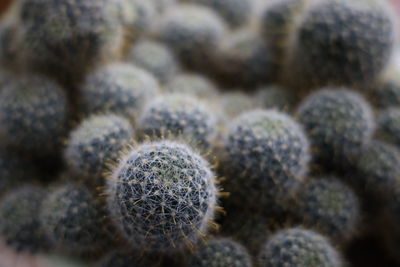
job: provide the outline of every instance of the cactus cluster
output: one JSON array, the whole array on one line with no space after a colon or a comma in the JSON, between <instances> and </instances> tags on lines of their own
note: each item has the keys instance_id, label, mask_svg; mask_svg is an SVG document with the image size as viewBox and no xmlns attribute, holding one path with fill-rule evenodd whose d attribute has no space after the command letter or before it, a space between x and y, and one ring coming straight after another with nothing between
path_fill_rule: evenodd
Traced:
<instances>
[{"instance_id":1,"label":"cactus cluster","mask_svg":"<svg viewBox=\"0 0 400 267\"><path fill-rule=\"evenodd\" d=\"M399 61L395 52L398 36L397 21L387 1L373 0L15 0L0 21L0 243L0 266L12 266L11 259L17 259L42 266L42 258L66 257L85 266L117 267L252 266L334 267L351 266L397 266L400 260L396 253L400 247L399 205L400 177L400 104ZM0 14L4 3L0 0Z\"/></svg>"}]
</instances>

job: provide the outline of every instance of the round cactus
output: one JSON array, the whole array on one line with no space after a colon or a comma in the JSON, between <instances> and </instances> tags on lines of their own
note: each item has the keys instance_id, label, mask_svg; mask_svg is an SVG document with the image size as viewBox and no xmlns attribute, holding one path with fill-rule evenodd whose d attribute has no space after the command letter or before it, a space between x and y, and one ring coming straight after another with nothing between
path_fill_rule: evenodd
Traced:
<instances>
[{"instance_id":1,"label":"round cactus","mask_svg":"<svg viewBox=\"0 0 400 267\"><path fill-rule=\"evenodd\" d=\"M210 9L199 5L183 4L167 11L164 15L162 19L160 31L160 38L171 47L186 66L193 69L209 68L209 63L212 51L222 37L225 31L225 25L221 18Z\"/></svg>"},{"instance_id":2,"label":"round cactus","mask_svg":"<svg viewBox=\"0 0 400 267\"><path fill-rule=\"evenodd\" d=\"M377 134L376 132L377 137L389 143L391 143L397 146L398 147L400 147L400 109L398 108L388 108L381 113L377 121Z\"/></svg>"},{"instance_id":3,"label":"round cactus","mask_svg":"<svg viewBox=\"0 0 400 267\"><path fill-rule=\"evenodd\" d=\"M118 63L106 66L100 69L88 76L83 86L80 90L81 95L80 108L84 114L105 113L109 112L125 116L131 121L135 122L139 114L142 110L146 102L157 93L159 86L157 80L149 73L139 68L128 64Z\"/></svg>"},{"instance_id":4,"label":"round cactus","mask_svg":"<svg viewBox=\"0 0 400 267\"><path fill-rule=\"evenodd\" d=\"M363 87L375 81L389 62L395 35L394 23L383 1L375 0L366 1L362 0L351 1L335 0L333 1L314 1L304 15L294 37L292 51L287 70L289 75L294 77L295 86L320 87L329 85L338 86L350 86Z\"/></svg>"},{"instance_id":5,"label":"round cactus","mask_svg":"<svg viewBox=\"0 0 400 267\"><path fill-rule=\"evenodd\" d=\"M267 109L275 109L288 112L291 111L297 101L296 97L292 94L286 90L278 86L270 86L266 87L263 87L258 90L254 96L260 107Z\"/></svg>"},{"instance_id":6,"label":"round cactus","mask_svg":"<svg viewBox=\"0 0 400 267\"><path fill-rule=\"evenodd\" d=\"M45 193L43 189L33 186L26 186L6 194L0 203L0 236L6 243L17 251L25 251L34 252L47 250L49 247L49 243L39 221L39 211L45 197Z\"/></svg>"},{"instance_id":7,"label":"round cactus","mask_svg":"<svg viewBox=\"0 0 400 267\"><path fill-rule=\"evenodd\" d=\"M213 66L215 66L216 78L227 87L236 87L238 86L249 87L260 86L258 85L269 83L274 80L276 66L269 49L258 33L250 28L245 28L233 32L225 38L220 41L214 57Z\"/></svg>"},{"instance_id":8,"label":"round cactus","mask_svg":"<svg viewBox=\"0 0 400 267\"><path fill-rule=\"evenodd\" d=\"M210 240L205 244L199 247L195 253L190 257L189 262L187 266L196 267L224 267L228 266L237 267L251 267L252 265L250 256L247 251L245 247L228 238L215 238Z\"/></svg>"},{"instance_id":9,"label":"round cactus","mask_svg":"<svg viewBox=\"0 0 400 267\"><path fill-rule=\"evenodd\" d=\"M342 167L347 165L349 161L354 160L359 154L362 148L370 141L374 128L374 122L371 108L361 95L346 89L334 89L325 89L318 91L307 97L297 110L297 116L300 122L304 127L310 139L316 162L323 164L326 167L333 165Z\"/></svg>"},{"instance_id":10,"label":"round cactus","mask_svg":"<svg viewBox=\"0 0 400 267\"><path fill-rule=\"evenodd\" d=\"M89 70L101 62L116 56L122 44L123 38L123 29L119 15L116 11L116 1L100 0L73 1L67 0L54 1L50 0L26 0L22 2L20 14L24 27L24 51L33 70L38 70L62 79L79 79Z\"/></svg>"},{"instance_id":11,"label":"round cactus","mask_svg":"<svg viewBox=\"0 0 400 267\"><path fill-rule=\"evenodd\" d=\"M213 82L204 76L198 74L186 73L176 75L167 83L165 88L166 92L171 93L176 93L190 95L195 96L201 99L205 99L209 100L216 97L218 93L217 89Z\"/></svg>"},{"instance_id":12,"label":"round cactus","mask_svg":"<svg viewBox=\"0 0 400 267\"><path fill-rule=\"evenodd\" d=\"M34 180L38 175L37 171L33 163L24 159L5 150L1 149L0 152L0 196L10 190L27 182Z\"/></svg>"},{"instance_id":13,"label":"round cactus","mask_svg":"<svg viewBox=\"0 0 400 267\"><path fill-rule=\"evenodd\" d=\"M189 144L205 150L210 149L215 138L216 138L217 128L216 124L217 120L216 116L210 112L207 106L201 103L194 97L177 94L159 96L146 107L138 124L138 128L141 133L150 137L154 137L158 138L165 137L172 137L181 138Z\"/></svg>"},{"instance_id":14,"label":"round cactus","mask_svg":"<svg viewBox=\"0 0 400 267\"><path fill-rule=\"evenodd\" d=\"M66 95L58 85L49 80L39 77L22 77L7 84L0 91L0 135L3 144L23 151L36 152L53 152L60 144L61 139L65 134L68 116Z\"/></svg>"},{"instance_id":15,"label":"round cactus","mask_svg":"<svg viewBox=\"0 0 400 267\"><path fill-rule=\"evenodd\" d=\"M146 70L154 75L159 81L164 82L170 79L177 74L179 68L178 63L169 48L162 44L158 42L149 40L141 40L135 44L128 57L129 61Z\"/></svg>"},{"instance_id":16,"label":"round cactus","mask_svg":"<svg viewBox=\"0 0 400 267\"><path fill-rule=\"evenodd\" d=\"M133 130L128 121L120 117L113 115L97 115L84 120L71 134L69 138L69 143L66 149L64 157L67 164L72 172L86 178L94 180L101 183L101 179L105 173L109 168L110 163L117 160L121 152L128 144L133 136Z\"/></svg>"},{"instance_id":17,"label":"round cactus","mask_svg":"<svg viewBox=\"0 0 400 267\"><path fill-rule=\"evenodd\" d=\"M44 200L42 206L40 214L40 221L46 234L49 239L57 248L72 252L93 251L104 245L107 240L107 234L105 227L104 218L106 214L101 208L100 205L88 190L82 186L77 186L70 184L66 184L54 189Z\"/></svg>"},{"instance_id":18,"label":"round cactus","mask_svg":"<svg viewBox=\"0 0 400 267\"><path fill-rule=\"evenodd\" d=\"M242 92L237 91L235 92L231 92L221 95L221 99L220 101L223 109L228 117L233 118L247 111L254 109L257 105L254 100L251 96Z\"/></svg>"},{"instance_id":19,"label":"round cactus","mask_svg":"<svg viewBox=\"0 0 400 267\"><path fill-rule=\"evenodd\" d=\"M195 153L185 145L167 141L153 143L145 143L134 149L121 160L119 165L114 171L108 184L109 198L108 204L113 220L124 236L133 246L141 250L165 253L176 252L194 244L200 237L206 233L209 223L213 218L216 202L217 189L215 183L215 177L208 164L201 156Z\"/></svg>"},{"instance_id":20,"label":"round cactus","mask_svg":"<svg viewBox=\"0 0 400 267\"><path fill-rule=\"evenodd\" d=\"M252 0L207 0L193 1L192 2L203 4L210 7L222 16L228 24L232 27L239 27L247 23L250 19L252 14L253 2Z\"/></svg>"},{"instance_id":21,"label":"round cactus","mask_svg":"<svg viewBox=\"0 0 400 267\"><path fill-rule=\"evenodd\" d=\"M154 20L158 14L157 10L158 6L157 2L163 2L161 1L156 1L150 0L146 1L136 0L127 0L135 7L136 11L137 18L135 22L132 26L132 30L133 32L137 32L140 34L144 34L148 33L151 29Z\"/></svg>"},{"instance_id":22,"label":"round cactus","mask_svg":"<svg viewBox=\"0 0 400 267\"><path fill-rule=\"evenodd\" d=\"M399 164L400 160L400 152L394 146L378 141L374 141L367 145L363 150L356 164L357 174L350 177L352 177L351 181L360 193L371 193L380 198L387 196L387 192L391 190L400 176L400 168Z\"/></svg>"},{"instance_id":23,"label":"round cactus","mask_svg":"<svg viewBox=\"0 0 400 267\"><path fill-rule=\"evenodd\" d=\"M257 110L244 113L233 122L223 146L224 153L221 165L225 176L227 177L226 188L232 195L231 199L238 202L241 207L245 202L248 208L256 203L258 209L262 210L268 208L270 200L279 201L285 199L298 188L299 183L304 179L307 172L309 157L309 144L300 126L288 116L273 110Z\"/></svg>"},{"instance_id":24,"label":"round cactus","mask_svg":"<svg viewBox=\"0 0 400 267\"><path fill-rule=\"evenodd\" d=\"M315 232L299 228L291 228L293 229L282 230L271 237L264 245L259 256L259 267L266 267L291 266L302 267L339 267L344 265L338 252L336 251L325 237Z\"/></svg>"},{"instance_id":25,"label":"round cactus","mask_svg":"<svg viewBox=\"0 0 400 267\"><path fill-rule=\"evenodd\" d=\"M303 224L316 229L324 233L336 241L341 243L345 241L349 241L355 234L360 221L361 214L360 209L360 204L356 195L351 188L337 179L332 177L320 177L322 178L308 180L299 191L295 204L294 210Z\"/></svg>"}]
</instances>

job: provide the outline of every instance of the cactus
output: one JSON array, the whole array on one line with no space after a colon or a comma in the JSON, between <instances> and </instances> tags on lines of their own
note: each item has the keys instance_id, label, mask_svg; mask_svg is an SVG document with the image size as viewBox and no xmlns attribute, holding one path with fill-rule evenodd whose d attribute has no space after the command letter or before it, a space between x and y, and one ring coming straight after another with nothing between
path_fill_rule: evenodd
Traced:
<instances>
[{"instance_id":1,"label":"cactus","mask_svg":"<svg viewBox=\"0 0 400 267\"><path fill-rule=\"evenodd\" d=\"M325 237L313 231L300 228L290 228L292 229L283 230L278 232L269 239L264 245L258 258L260 267L296 266L297 267L336 267L345 266L339 254Z\"/></svg>"},{"instance_id":2,"label":"cactus","mask_svg":"<svg viewBox=\"0 0 400 267\"><path fill-rule=\"evenodd\" d=\"M239 206L247 205L246 209L256 205L256 209L261 210L268 209L271 201L283 205L282 201L297 190L300 182L304 179L307 172L309 159L309 145L301 127L287 115L273 110L257 110L244 113L236 119L231 126L223 146L224 153L221 166L224 174L228 178L226 182L226 190L232 194L231 201L237 201Z\"/></svg>"},{"instance_id":3,"label":"cactus","mask_svg":"<svg viewBox=\"0 0 400 267\"><path fill-rule=\"evenodd\" d=\"M381 199L387 197L387 192L391 190L394 186L399 176L400 178L400 167L398 163L400 162L400 152L394 146L378 141L374 141L367 145L363 150L356 164L356 175L352 175L351 183L362 193L372 194Z\"/></svg>"},{"instance_id":4,"label":"cactus","mask_svg":"<svg viewBox=\"0 0 400 267\"><path fill-rule=\"evenodd\" d=\"M213 83L213 82L206 77L198 74L188 73L176 74L166 85L165 91L169 93L174 93L185 94L195 96L202 99L210 100L218 95L217 87Z\"/></svg>"},{"instance_id":5,"label":"cactus","mask_svg":"<svg viewBox=\"0 0 400 267\"><path fill-rule=\"evenodd\" d=\"M211 148L212 144L216 137L217 129L217 119L215 115L211 113L206 105L201 103L194 97L177 94L159 96L146 107L138 124L138 128L142 135L159 138L164 137L173 137L182 138L189 144L195 147L197 146L205 151Z\"/></svg>"},{"instance_id":6,"label":"cactus","mask_svg":"<svg viewBox=\"0 0 400 267\"><path fill-rule=\"evenodd\" d=\"M395 145L395 146L400 147L400 110L399 108L393 108L389 108L383 111L378 118L377 123L377 130L376 134L378 138Z\"/></svg>"},{"instance_id":7,"label":"cactus","mask_svg":"<svg viewBox=\"0 0 400 267\"><path fill-rule=\"evenodd\" d=\"M214 175L208 163L199 155L183 144L167 141L152 143L145 143L135 148L122 158L118 166L114 170L108 184L108 193L109 197L108 204L114 222L129 243L140 250L167 253L177 252L197 242L199 238L207 232L208 225L213 218L214 211L216 207L216 199L217 191Z\"/></svg>"},{"instance_id":8,"label":"cactus","mask_svg":"<svg viewBox=\"0 0 400 267\"><path fill-rule=\"evenodd\" d=\"M376 80L388 64L395 37L395 25L386 6L384 1L374 0L365 1L361 0L351 1L336 0L332 1L314 1L303 16L295 34L291 49L292 53L288 61L287 74L294 77L294 86L307 88L329 86L347 86L363 88Z\"/></svg>"},{"instance_id":9,"label":"cactus","mask_svg":"<svg viewBox=\"0 0 400 267\"><path fill-rule=\"evenodd\" d=\"M296 97L292 94L283 88L279 86L268 86L259 88L255 95L255 99L259 104L260 107L267 109L276 109L282 111L288 112L292 110L295 105L297 101Z\"/></svg>"},{"instance_id":10,"label":"cactus","mask_svg":"<svg viewBox=\"0 0 400 267\"><path fill-rule=\"evenodd\" d=\"M171 50L161 43L154 41L143 39L145 40L138 41L130 52L128 57L128 61L131 62L153 74L159 81L164 82L170 79L177 74L179 68L178 64Z\"/></svg>"},{"instance_id":11,"label":"cactus","mask_svg":"<svg viewBox=\"0 0 400 267\"><path fill-rule=\"evenodd\" d=\"M231 92L223 94L220 101L223 109L228 117L233 118L234 118L245 112L253 109L257 107L257 104L251 96L242 92L237 91L235 92Z\"/></svg>"},{"instance_id":12,"label":"cactus","mask_svg":"<svg viewBox=\"0 0 400 267\"><path fill-rule=\"evenodd\" d=\"M173 49L178 57L184 65L191 69L195 69L199 70L209 68L209 63L213 49L222 37L226 29L225 25L221 18L210 9L202 6L189 4L181 4L172 9L168 10L163 16L161 20L159 34L161 39Z\"/></svg>"},{"instance_id":13,"label":"cactus","mask_svg":"<svg viewBox=\"0 0 400 267\"><path fill-rule=\"evenodd\" d=\"M0 196L24 183L33 181L38 177L38 173L33 163L24 159L5 150L1 149L0 152Z\"/></svg>"},{"instance_id":14,"label":"cactus","mask_svg":"<svg viewBox=\"0 0 400 267\"><path fill-rule=\"evenodd\" d=\"M264 40L251 28L245 28L233 32L220 41L214 56L213 66L215 66L216 78L227 87L236 87L241 86L246 88L258 86L274 81L276 74L275 72L276 66L269 49L265 44Z\"/></svg>"},{"instance_id":15,"label":"cactus","mask_svg":"<svg viewBox=\"0 0 400 267\"><path fill-rule=\"evenodd\" d=\"M105 212L101 209L100 205L92 195L85 187L68 184L64 184L53 189L44 200L42 206L39 218L45 232L49 239L57 248L72 252L93 251L101 247L108 240L104 220Z\"/></svg>"},{"instance_id":16,"label":"cactus","mask_svg":"<svg viewBox=\"0 0 400 267\"><path fill-rule=\"evenodd\" d=\"M64 157L67 164L72 172L87 179L102 183L101 179L105 173L109 168L110 163L117 160L120 154L130 141L133 135L133 130L128 121L115 115L96 115L84 120L71 134L69 138L69 143L65 151Z\"/></svg>"},{"instance_id":17,"label":"cactus","mask_svg":"<svg viewBox=\"0 0 400 267\"><path fill-rule=\"evenodd\" d=\"M80 109L84 114L105 113L109 112L124 116L134 123L142 110L146 102L157 93L159 86L157 81L150 73L129 64L116 63L101 68L87 77L86 81L80 90L81 96L80 105Z\"/></svg>"},{"instance_id":18,"label":"cactus","mask_svg":"<svg viewBox=\"0 0 400 267\"><path fill-rule=\"evenodd\" d=\"M7 245L20 252L23 251L35 252L42 251L46 251L49 247L49 242L41 226L39 219L39 211L46 194L42 188L34 186L25 186L6 194L0 203L0 228L0 237L5 241Z\"/></svg>"},{"instance_id":19,"label":"cactus","mask_svg":"<svg viewBox=\"0 0 400 267\"><path fill-rule=\"evenodd\" d=\"M361 218L360 205L358 198L351 188L334 177L319 177L321 178L308 180L299 191L294 207L294 211L302 222L302 225L308 226L316 229L330 237L338 243L343 243L352 239L356 232Z\"/></svg>"},{"instance_id":20,"label":"cactus","mask_svg":"<svg viewBox=\"0 0 400 267\"><path fill-rule=\"evenodd\" d=\"M307 97L299 107L296 115L309 137L315 158L315 162L319 163L327 167L345 167L359 155L363 147L370 141L374 128L374 120L370 105L364 99L361 95L343 88L330 88L318 91Z\"/></svg>"},{"instance_id":21,"label":"cactus","mask_svg":"<svg viewBox=\"0 0 400 267\"><path fill-rule=\"evenodd\" d=\"M78 81L89 71L101 62L117 57L123 41L123 28L120 19L120 14L116 12L116 1L100 0L73 1L67 0L27 0L22 3L20 10L20 15L24 28L24 50L27 61L33 70L42 72L65 81L70 79Z\"/></svg>"},{"instance_id":22,"label":"cactus","mask_svg":"<svg viewBox=\"0 0 400 267\"><path fill-rule=\"evenodd\" d=\"M65 137L67 118L68 120L67 101L66 96L62 89L58 85L47 79L40 77L28 76L30 77L21 77L9 83L0 90L0 136L4 145L24 151L47 153L53 152L60 144L61 138Z\"/></svg>"},{"instance_id":23,"label":"cactus","mask_svg":"<svg viewBox=\"0 0 400 267\"><path fill-rule=\"evenodd\" d=\"M197 0L192 0L192 2L203 4L210 7L222 16L225 20L232 28L236 28L246 24L250 19L252 14L253 4L253 0L203 0L195 1Z\"/></svg>"},{"instance_id":24,"label":"cactus","mask_svg":"<svg viewBox=\"0 0 400 267\"><path fill-rule=\"evenodd\" d=\"M187 266L194 267L224 267L228 266L237 267L251 267L252 265L251 258L247 251L245 247L234 241L228 238L214 238L209 240L206 244L201 245L193 255L191 255Z\"/></svg>"}]
</instances>

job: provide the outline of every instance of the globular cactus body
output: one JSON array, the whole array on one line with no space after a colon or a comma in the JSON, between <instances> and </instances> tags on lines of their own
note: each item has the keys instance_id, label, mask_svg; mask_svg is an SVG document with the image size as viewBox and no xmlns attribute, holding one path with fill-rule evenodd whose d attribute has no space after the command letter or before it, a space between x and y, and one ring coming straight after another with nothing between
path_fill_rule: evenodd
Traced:
<instances>
[{"instance_id":1,"label":"globular cactus body","mask_svg":"<svg viewBox=\"0 0 400 267\"><path fill-rule=\"evenodd\" d=\"M194 152L185 145L168 141L153 143L145 143L130 151L126 156L122 158L119 165L113 172L108 184L108 205L114 222L120 231L131 245L141 250L165 253L176 252L196 243L207 231L208 225L213 218L216 203L217 189L214 175L208 164L201 156Z\"/></svg>"}]
</instances>

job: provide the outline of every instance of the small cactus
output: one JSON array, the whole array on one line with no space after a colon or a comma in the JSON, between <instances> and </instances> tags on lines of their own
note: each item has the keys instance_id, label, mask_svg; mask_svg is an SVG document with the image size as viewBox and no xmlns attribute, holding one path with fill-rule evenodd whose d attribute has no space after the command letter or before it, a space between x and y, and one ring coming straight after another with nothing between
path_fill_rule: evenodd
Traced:
<instances>
[{"instance_id":1,"label":"small cactus","mask_svg":"<svg viewBox=\"0 0 400 267\"><path fill-rule=\"evenodd\" d=\"M158 97L154 100L146 107L138 124L138 128L141 133L150 137L154 137L158 138L165 137L172 137L181 138L189 144L196 147L197 146L203 150L207 150L211 148L212 144L216 137L217 129L216 125L217 121L216 116L209 111L207 106L201 103L194 97L177 94L171 94Z\"/></svg>"},{"instance_id":2,"label":"small cactus","mask_svg":"<svg viewBox=\"0 0 400 267\"><path fill-rule=\"evenodd\" d=\"M206 243L200 246L195 253L191 255L187 266L194 267L224 267L228 266L235 267L251 267L252 265L251 258L247 251L245 247L234 241L228 238L213 238Z\"/></svg>"},{"instance_id":3,"label":"small cactus","mask_svg":"<svg viewBox=\"0 0 400 267\"><path fill-rule=\"evenodd\" d=\"M13 248L17 251L26 251L31 252L46 251L49 247L49 242L41 226L39 218L39 211L46 195L46 193L42 188L34 186L26 186L10 192L3 197L0 203L0 237L5 241L7 245Z\"/></svg>"},{"instance_id":4,"label":"small cactus","mask_svg":"<svg viewBox=\"0 0 400 267\"><path fill-rule=\"evenodd\" d=\"M178 63L169 48L161 43L154 41L143 39L145 40L138 41L130 52L128 57L128 61L146 70L155 76L159 81L164 82L170 79L178 73L179 67Z\"/></svg>"},{"instance_id":5,"label":"small cactus","mask_svg":"<svg viewBox=\"0 0 400 267\"><path fill-rule=\"evenodd\" d=\"M67 0L55 1L51 0L28 0L21 2L20 15L24 28L24 47L23 51L29 64L33 70L41 72L63 80L70 79L79 81L83 75L102 62L117 57L123 41L123 28L115 6L116 1L100 0L73 1Z\"/></svg>"},{"instance_id":6,"label":"small cactus","mask_svg":"<svg viewBox=\"0 0 400 267\"><path fill-rule=\"evenodd\" d=\"M226 29L224 22L220 17L209 8L193 4L181 4L172 9L168 10L163 16L161 23L160 33L160 37L169 47L173 48L180 60L188 67L192 69L199 69L208 68L212 51L223 35Z\"/></svg>"},{"instance_id":7,"label":"small cactus","mask_svg":"<svg viewBox=\"0 0 400 267\"><path fill-rule=\"evenodd\" d=\"M326 86L339 86L364 87L375 81L388 64L395 38L395 25L386 6L384 1L374 0L365 1L361 0L350 1L340 0L332 1L313 1L303 16L296 31L291 48L292 52L287 68L288 75L293 76L296 88L301 87L314 88Z\"/></svg>"},{"instance_id":8,"label":"small cactus","mask_svg":"<svg viewBox=\"0 0 400 267\"><path fill-rule=\"evenodd\" d=\"M100 205L92 195L89 190L82 186L77 186L70 184L65 184L53 189L44 200L42 206L40 214L40 221L47 236L52 243L59 249L72 252L93 251L105 244L108 240L104 222L105 212L101 209Z\"/></svg>"},{"instance_id":9,"label":"small cactus","mask_svg":"<svg viewBox=\"0 0 400 267\"><path fill-rule=\"evenodd\" d=\"M185 145L168 141L153 143L145 143L131 150L126 156L122 158L117 168L112 172L112 176L108 183L109 207L113 220L127 241L133 246L144 251L165 252L177 252L196 243L199 238L207 232L208 225L213 218L216 202L217 189L215 183L215 178L208 163L199 155Z\"/></svg>"},{"instance_id":10,"label":"small cactus","mask_svg":"<svg viewBox=\"0 0 400 267\"><path fill-rule=\"evenodd\" d=\"M285 266L308 267L340 267L344 265L339 254L325 237L313 231L300 228L290 228L292 229L282 230L270 237L263 247L258 258L259 264L260 267L274 267Z\"/></svg>"},{"instance_id":11,"label":"small cactus","mask_svg":"<svg viewBox=\"0 0 400 267\"><path fill-rule=\"evenodd\" d=\"M210 99L217 97L218 93L217 88L213 82L206 77L198 74L190 73L181 73L183 74L178 74L173 77L166 85L165 91L169 93L175 93L189 95L197 97L200 99L212 100Z\"/></svg>"},{"instance_id":12,"label":"small cactus","mask_svg":"<svg viewBox=\"0 0 400 267\"><path fill-rule=\"evenodd\" d=\"M389 108L381 112L380 116L378 117L377 124L377 131L376 133L377 137L400 148L400 108L396 108L392 107L394 108Z\"/></svg>"},{"instance_id":13,"label":"small cactus","mask_svg":"<svg viewBox=\"0 0 400 267\"><path fill-rule=\"evenodd\" d=\"M33 76L19 78L19 79L8 82L0 91L0 136L4 145L23 151L47 153L54 152L57 147L61 145L61 140L65 135L68 116L67 103L67 99L65 94L61 87L49 80L41 77Z\"/></svg>"},{"instance_id":14,"label":"small cactus","mask_svg":"<svg viewBox=\"0 0 400 267\"><path fill-rule=\"evenodd\" d=\"M156 95L159 89L159 85L156 79L148 72L132 65L119 63L115 63L101 68L95 72L88 76L83 86L80 90L81 95L80 106L80 110L85 114L109 113L113 113L124 116L131 121L135 123L146 102L152 97Z\"/></svg>"},{"instance_id":15,"label":"small cactus","mask_svg":"<svg viewBox=\"0 0 400 267\"><path fill-rule=\"evenodd\" d=\"M302 224L320 231L330 237L337 242L343 243L350 240L355 234L359 225L361 215L360 208L360 204L358 198L351 188L337 179L332 177L319 177L321 178L308 180L299 191L294 207L294 211L302 222Z\"/></svg>"},{"instance_id":16,"label":"small cactus","mask_svg":"<svg viewBox=\"0 0 400 267\"><path fill-rule=\"evenodd\" d=\"M231 118L234 118L240 115L245 112L253 109L256 108L258 103L249 95L242 92L236 91L238 92L231 92L221 95L220 101L223 109L224 110L226 115Z\"/></svg>"},{"instance_id":17,"label":"small cactus","mask_svg":"<svg viewBox=\"0 0 400 267\"><path fill-rule=\"evenodd\" d=\"M330 88L318 91L307 97L299 107L296 115L309 137L315 158L315 162L320 163L328 167L333 163L335 166L342 167L346 166L349 162L354 160L360 153L363 147L370 142L374 127L374 123L373 114L370 106L362 96L350 90L342 88Z\"/></svg>"},{"instance_id":18,"label":"small cactus","mask_svg":"<svg viewBox=\"0 0 400 267\"><path fill-rule=\"evenodd\" d=\"M268 208L271 197L278 202L297 190L300 182L304 179L307 172L310 156L308 142L302 129L296 122L287 115L273 110L256 110L244 113L235 120L231 126L223 146L224 153L222 163L223 174L227 177L226 185L227 191L232 193L231 201L238 201L240 205L248 204L247 208L256 204L260 210Z\"/></svg>"},{"instance_id":19,"label":"small cactus","mask_svg":"<svg viewBox=\"0 0 400 267\"><path fill-rule=\"evenodd\" d=\"M108 170L111 163L117 160L120 154L129 143L133 135L133 130L128 121L116 115L95 115L83 121L71 134L69 138L69 143L65 151L64 156L66 162L72 172L82 177L101 183L101 179Z\"/></svg>"}]
</instances>

